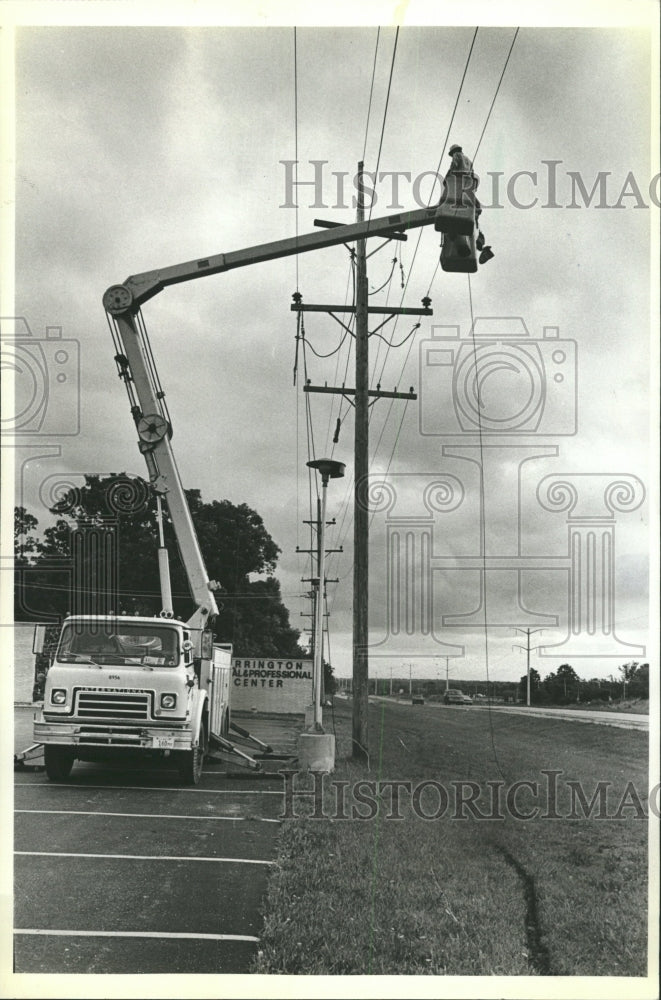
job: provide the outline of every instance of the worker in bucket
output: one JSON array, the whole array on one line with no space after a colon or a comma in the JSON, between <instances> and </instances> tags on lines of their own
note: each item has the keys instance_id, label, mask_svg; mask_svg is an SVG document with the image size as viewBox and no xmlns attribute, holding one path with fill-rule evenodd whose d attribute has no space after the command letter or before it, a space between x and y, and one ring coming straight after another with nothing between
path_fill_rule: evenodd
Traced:
<instances>
[{"instance_id":1,"label":"worker in bucket","mask_svg":"<svg viewBox=\"0 0 661 1000\"><path fill-rule=\"evenodd\" d=\"M479 184L479 179L473 170L473 163L464 153L460 145L455 144L448 150L453 162L444 180L443 193L435 217L435 229L444 234L441 264L445 271L477 271L476 253L480 252L479 263L485 263L493 257L491 247L485 245L485 237L477 225L482 209L479 201L474 193Z\"/></svg>"}]
</instances>

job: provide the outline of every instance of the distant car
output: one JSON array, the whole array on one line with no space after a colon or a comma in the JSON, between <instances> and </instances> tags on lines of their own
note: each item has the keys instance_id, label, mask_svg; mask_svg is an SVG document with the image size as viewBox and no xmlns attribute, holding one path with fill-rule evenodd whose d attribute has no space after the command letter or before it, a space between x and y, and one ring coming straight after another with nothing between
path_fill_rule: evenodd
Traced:
<instances>
[{"instance_id":1,"label":"distant car","mask_svg":"<svg viewBox=\"0 0 661 1000\"><path fill-rule=\"evenodd\" d=\"M415 705L424 705L425 701L423 696L418 696L414 695L412 698L412 704Z\"/></svg>"},{"instance_id":2,"label":"distant car","mask_svg":"<svg viewBox=\"0 0 661 1000\"><path fill-rule=\"evenodd\" d=\"M471 697L464 694L461 690L455 689L450 689L445 693L443 701L447 705L453 704L466 705L472 705L473 701Z\"/></svg>"}]
</instances>

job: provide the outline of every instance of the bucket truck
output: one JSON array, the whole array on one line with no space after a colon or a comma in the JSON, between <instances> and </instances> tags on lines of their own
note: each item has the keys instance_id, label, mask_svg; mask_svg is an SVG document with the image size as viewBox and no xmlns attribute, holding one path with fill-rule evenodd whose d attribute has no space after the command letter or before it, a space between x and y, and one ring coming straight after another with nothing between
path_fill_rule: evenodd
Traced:
<instances>
[{"instance_id":1,"label":"bucket truck","mask_svg":"<svg viewBox=\"0 0 661 1000\"><path fill-rule=\"evenodd\" d=\"M173 756L184 782L198 783L209 744L241 757L252 767L260 765L226 740L229 729L268 753L270 749L229 721L230 650L214 642L210 626L217 611L214 589L206 570L171 447L172 429L140 307L166 287L257 263L373 237L405 239L404 231L433 224L437 215L435 207L345 225L317 222L325 230L191 261L132 276L107 290L103 301L115 343L118 372L126 387L142 451L156 495L166 500L196 609L187 623L172 617L165 573L162 577L164 609L159 617L69 616L64 622L57 650L47 674L43 704L34 721L35 746L43 745L46 771L50 780L66 780L76 759L95 760L123 755ZM33 652L43 650L38 637Z\"/></svg>"},{"instance_id":2,"label":"bucket truck","mask_svg":"<svg viewBox=\"0 0 661 1000\"><path fill-rule=\"evenodd\" d=\"M231 647L214 642L211 625L218 610L213 591L219 586L209 579L171 446L172 428L144 326L119 317L114 327L117 369L127 389L140 445L158 501L160 542L159 563L163 609L158 617L72 615L66 618L46 680L43 705L34 720L34 740L43 747L45 769L50 780L66 780L75 760L120 760L143 763L150 758L171 758L185 784L198 784L209 746L240 756L249 766L260 768L256 761L229 743ZM196 610L186 622L173 617L166 552L162 537L161 498L166 500ZM41 652L44 644L37 628L34 652ZM252 742L268 752L268 748L253 738Z\"/></svg>"}]
</instances>

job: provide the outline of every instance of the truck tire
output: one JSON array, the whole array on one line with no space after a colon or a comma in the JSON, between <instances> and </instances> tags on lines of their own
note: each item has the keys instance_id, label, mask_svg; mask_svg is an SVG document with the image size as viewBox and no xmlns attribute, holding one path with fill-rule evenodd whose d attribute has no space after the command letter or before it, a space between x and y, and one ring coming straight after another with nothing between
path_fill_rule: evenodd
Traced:
<instances>
[{"instance_id":1,"label":"truck tire","mask_svg":"<svg viewBox=\"0 0 661 1000\"><path fill-rule=\"evenodd\" d=\"M71 772L74 761L74 754L69 748L55 745L46 745L44 748L44 755L45 771L50 781L62 781L67 779Z\"/></svg>"},{"instance_id":2,"label":"truck tire","mask_svg":"<svg viewBox=\"0 0 661 1000\"><path fill-rule=\"evenodd\" d=\"M179 755L179 761L178 766L181 782L186 785L197 785L201 779L207 747L207 735L206 726L202 722L199 734L198 745L189 751L181 751Z\"/></svg>"}]
</instances>

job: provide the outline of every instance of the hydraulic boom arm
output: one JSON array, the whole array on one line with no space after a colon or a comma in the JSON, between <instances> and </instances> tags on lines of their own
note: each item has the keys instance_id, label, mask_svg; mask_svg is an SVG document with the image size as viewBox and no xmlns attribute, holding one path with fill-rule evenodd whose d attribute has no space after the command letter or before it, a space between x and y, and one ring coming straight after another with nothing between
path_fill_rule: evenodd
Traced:
<instances>
[{"instance_id":1,"label":"hydraulic boom arm","mask_svg":"<svg viewBox=\"0 0 661 1000\"><path fill-rule=\"evenodd\" d=\"M167 497L168 506L191 590L197 609L188 624L195 628L203 628L218 611L212 590L216 585L209 580L170 443L172 430L140 313L140 306L167 286L257 263L372 237L401 237L402 232L434 223L437 208L426 208L410 212L340 226L225 254L221 254L131 276L121 285L110 286L104 295L103 303L117 338L119 350L116 358L120 375L125 382L140 440L139 446L147 464L151 481L158 493Z\"/></svg>"}]
</instances>

